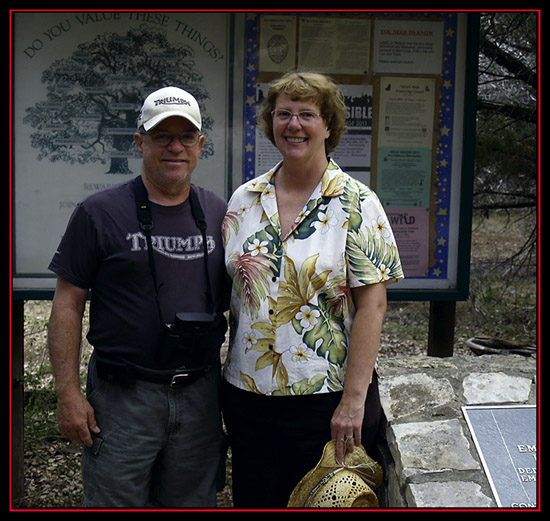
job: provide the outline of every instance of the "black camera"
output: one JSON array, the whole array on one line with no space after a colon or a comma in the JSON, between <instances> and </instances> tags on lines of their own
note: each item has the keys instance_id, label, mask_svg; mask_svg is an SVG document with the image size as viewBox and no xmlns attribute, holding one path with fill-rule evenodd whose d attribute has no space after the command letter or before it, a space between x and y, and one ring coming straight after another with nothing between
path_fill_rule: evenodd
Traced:
<instances>
[{"instance_id":1,"label":"black camera","mask_svg":"<svg viewBox=\"0 0 550 521\"><path fill-rule=\"evenodd\" d=\"M220 348L224 341L227 328L227 321L223 313L180 312L175 315L173 323L164 324L164 336L162 351L166 355L174 351L179 352L178 358L186 367L201 368L208 367L219 356Z\"/></svg>"},{"instance_id":2,"label":"black camera","mask_svg":"<svg viewBox=\"0 0 550 521\"><path fill-rule=\"evenodd\" d=\"M216 322L216 314L193 312L180 312L175 314L174 323L170 325L180 332L186 334L204 334L211 331Z\"/></svg>"},{"instance_id":3,"label":"black camera","mask_svg":"<svg viewBox=\"0 0 550 521\"><path fill-rule=\"evenodd\" d=\"M175 314L174 321L170 324L164 324L164 328L167 333L166 338L168 345L173 348L177 348L192 352L198 350L206 350L219 348L225 339L225 333L227 330L227 321L222 313L199 313L183 311Z\"/></svg>"},{"instance_id":4,"label":"black camera","mask_svg":"<svg viewBox=\"0 0 550 521\"><path fill-rule=\"evenodd\" d=\"M211 333L217 326L217 318L216 314L203 313L197 312L179 312L175 315L173 323L165 324L165 328L168 332L168 336L178 340L178 347L191 349L198 347L205 336Z\"/></svg>"}]
</instances>

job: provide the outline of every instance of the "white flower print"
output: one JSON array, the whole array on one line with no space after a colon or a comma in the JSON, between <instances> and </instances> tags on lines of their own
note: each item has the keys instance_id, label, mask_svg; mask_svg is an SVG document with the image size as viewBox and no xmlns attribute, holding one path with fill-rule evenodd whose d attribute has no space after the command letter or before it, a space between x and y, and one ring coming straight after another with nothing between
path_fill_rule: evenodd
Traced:
<instances>
[{"instance_id":1,"label":"white flower print","mask_svg":"<svg viewBox=\"0 0 550 521\"><path fill-rule=\"evenodd\" d=\"M296 315L296 319L300 320L300 324L304 330L308 330L313 328L317 323L319 315L320 317L320 312L317 310L312 310L309 306L305 305L300 308L300 311Z\"/></svg>"},{"instance_id":2,"label":"white flower print","mask_svg":"<svg viewBox=\"0 0 550 521\"><path fill-rule=\"evenodd\" d=\"M301 343L297 346L290 346L290 352L292 355L292 361L299 363L307 363L312 352L305 343Z\"/></svg>"},{"instance_id":3,"label":"white flower print","mask_svg":"<svg viewBox=\"0 0 550 521\"><path fill-rule=\"evenodd\" d=\"M391 229L389 224L387 220L381 214L376 220L372 219L371 223L377 234L381 237L385 239L389 237L391 233Z\"/></svg>"},{"instance_id":4,"label":"white flower print","mask_svg":"<svg viewBox=\"0 0 550 521\"><path fill-rule=\"evenodd\" d=\"M248 251L250 251L252 255L252 256L256 256L260 253L264 254L268 252L267 246L268 242L266 241L261 241L260 243L259 239L254 239L254 240L248 247Z\"/></svg>"},{"instance_id":5,"label":"white flower print","mask_svg":"<svg viewBox=\"0 0 550 521\"><path fill-rule=\"evenodd\" d=\"M330 209L325 213L319 211L318 218L319 220L314 222L313 225L317 230L321 230L321 233L324 234L328 232L330 228L337 225L338 221L336 217L334 217L334 210Z\"/></svg>"},{"instance_id":6,"label":"white flower print","mask_svg":"<svg viewBox=\"0 0 550 521\"><path fill-rule=\"evenodd\" d=\"M383 264L381 264L377 269L380 281L384 281L388 279L390 275L390 271L388 267L387 267Z\"/></svg>"},{"instance_id":7,"label":"white flower print","mask_svg":"<svg viewBox=\"0 0 550 521\"><path fill-rule=\"evenodd\" d=\"M257 343L257 340L255 335L254 332L247 332L243 334L243 342L246 346L247 350L251 348L253 345Z\"/></svg>"},{"instance_id":8,"label":"white flower print","mask_svg":"<svg viewBox=\"0 0 550 521\"><path fill-rule=\"evenodd\" d=\"M275 198L275 189L273 185L268 185L264 190L262 194L262 199L271 199Z\"/></svg>"},{"instance_id":9,"label":"white flower print","mask_svg":"<svg viewBox=\"0 0 550 521\"><path fill-rule=\"evenodd\" d=\"M250 209L250 204L242 204L238 209L238 215L242 218L244 218Z\"/></svg>"},{"instance_id":10,"label":"white flower print","mask_svg":"<svg viewBox=\"0 0 550 521\"><path fill-rule=\"evenodd\" d=\"M257 178L255 178L251 180L248 185L248 189L252 191L256 189L259 185L260 184L260 180Z\"/></svg>"}]
</instances>

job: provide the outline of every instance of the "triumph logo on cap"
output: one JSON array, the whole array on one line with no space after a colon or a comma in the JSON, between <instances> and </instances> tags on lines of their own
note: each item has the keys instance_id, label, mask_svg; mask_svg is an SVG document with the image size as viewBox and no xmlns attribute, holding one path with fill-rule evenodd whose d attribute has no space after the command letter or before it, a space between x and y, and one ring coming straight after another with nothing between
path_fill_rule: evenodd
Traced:
<instances>
[{"instance_id":1,"label":"triumph logo on cap","mask_svg":"<svg viewBox=\"0 0 550 521\"><path fill-rule=\"evenodd\" d=\"M177 116L185 118L193 124L201 132L201 116L199 106L195 98L188 92L182 89L175 87L164 87L150 94L144 101L137 123L138 128L143 126L146 131L150 130L165 119L173 116Z\"/></svg>"},{"instance_id":2,"label":"triumph logo on cap","mask_svg":"<svg viewBox=\"0 0 550 521\"><path fill-rule=\"evenodd\" d=\"M182 98L172 97L165 97L167 98L163 98L155 100L154 101L155 106L164 105L184 105L191 106L190 102L187 100Z\"/></svg>"}]
</instances>

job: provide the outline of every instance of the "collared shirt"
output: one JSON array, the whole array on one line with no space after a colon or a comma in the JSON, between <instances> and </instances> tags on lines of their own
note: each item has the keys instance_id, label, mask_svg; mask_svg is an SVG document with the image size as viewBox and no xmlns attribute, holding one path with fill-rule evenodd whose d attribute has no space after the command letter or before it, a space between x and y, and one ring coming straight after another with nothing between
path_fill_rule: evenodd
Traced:
<instances>
[{"instance_id":1,"label":"collared shirt","mask_svg":"<svg viewBox=\"0 0 550 521\"><path fill-rule=\"evenodd\" d=\"M223 225L226 268L232 279L231 326L230 347L224 370L225 380L242 389L268 395L299 395L342 390L344 386L349 340L355 310L349 288L403 278L403 273L395 240L384 210L374 192L344 172L331 160L319 184L298 216L289 234L282 238L275 192L274 176L280 164L265 174L241 186L232 196Z\"/></svg>"}]
</instances>

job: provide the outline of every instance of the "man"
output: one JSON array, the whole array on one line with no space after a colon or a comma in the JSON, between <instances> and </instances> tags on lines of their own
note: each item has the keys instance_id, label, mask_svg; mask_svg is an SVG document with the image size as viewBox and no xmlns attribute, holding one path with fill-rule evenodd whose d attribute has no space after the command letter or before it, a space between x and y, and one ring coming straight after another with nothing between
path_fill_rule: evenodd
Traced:
<instances>
[{"instance_id":1,"label":"man","mask_svg":"<svg viewBox=\"0 0 550 521\"><path fill-rule=\"evenodd\" d=\"M226 202L213 193L191 185L191 175L197 165L205 140L201 133L201 114L196 100L187 91L170 86L151 93L143 103L134 140L142 160L141 177L94 194L78 205L49 267L58 275L49 328L49 346L58 397L58 420L61 434L84 446L82 465L85 507L143 507L147 505L170 508L216 506L216 480L223 442L218 402L219 350L227 327L222 312L227 307L224 299L225 275L220 226L226 210ZM82 318L89 288L91 292L89 341L95 348L89 365L86 399L80 391L79 371ZM200 230L201 213L205 213L206 231Z\"/></svg>"}]
</instances>

